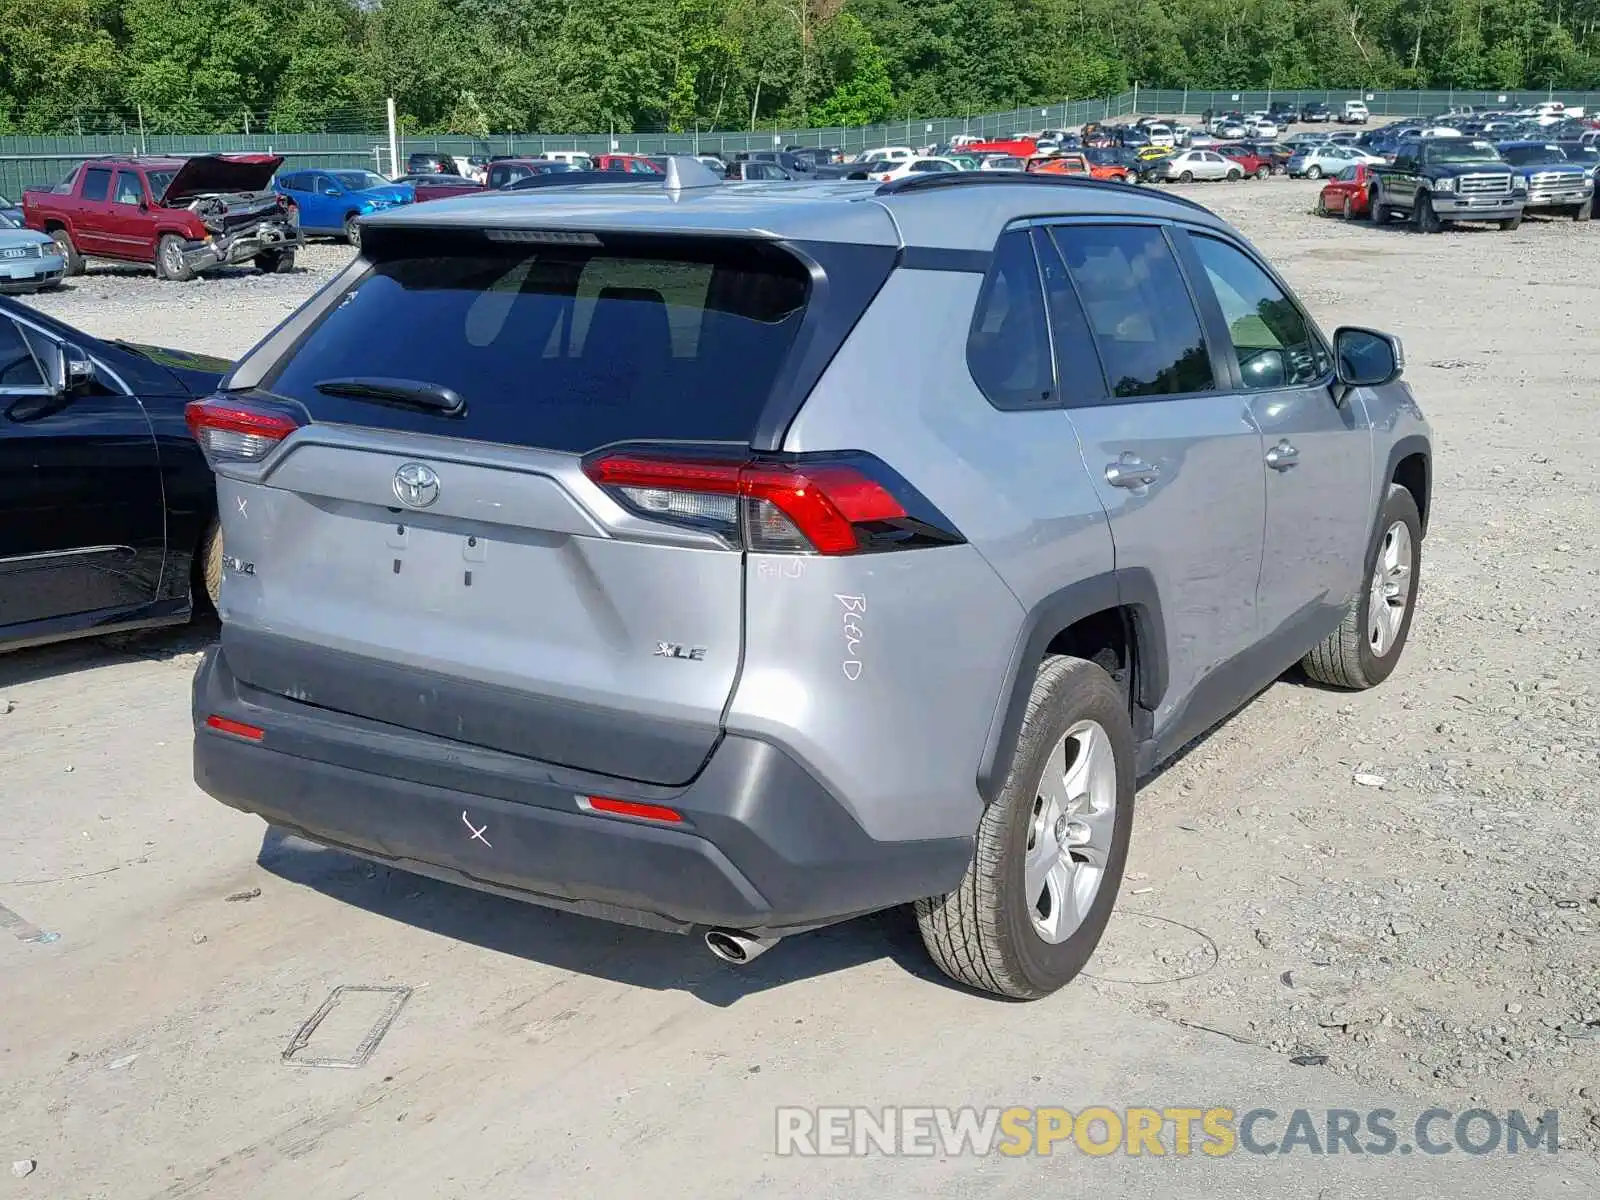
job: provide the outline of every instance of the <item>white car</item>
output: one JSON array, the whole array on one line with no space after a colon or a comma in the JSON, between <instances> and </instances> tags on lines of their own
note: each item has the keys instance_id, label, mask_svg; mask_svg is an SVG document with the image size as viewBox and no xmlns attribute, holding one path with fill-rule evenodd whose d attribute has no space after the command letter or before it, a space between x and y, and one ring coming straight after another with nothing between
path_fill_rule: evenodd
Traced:
<instances>
[{"instance_id":1,"label":"white car","mask_svg":"<svg viewBox=\"0 0 1600 1200\"><path fill-rule=\"evenodd\" d=\"M1370 114L1367 106L1363 101L1351 100L1344 103L1340 118L1342 123L1366 124Z\"/></svg>"},{"instance_id":2,"label":"white car","mask_svg":"<svg viewBox=\"0 0 1600 1200\"><path fill-rule=\"evenodd\" d=\"M991 155L983 158L979 167L979 171L1002 171L1021 172L1026 170L1026 164L1022 158L1000 155Z\"/></svg>"},{"instance_id":3,"label":"white car","mask_svg":"<svg viewBox=\"0 0 1600 1200\"><path fill-rule=\"evenodd\" d=\"M1163 148L1171 148L1177 144L1177 138L1171 126L1165 124L1155 123L1144 127L1151 146Z\"/></svg>"},{"instance_id":4,"label":"white car","mask_svg":"<svg viewBox=\"0 0 1600 1200\"><path fill-rule=\"evenodd\" d=\"M857 163L877 162L881 161L898 162L913 159L917 156L911 147L885 147L867 150L856 155L853 161Z\"/></svg>"},{"instance_id":5,"label":"white car","mask_svg":"<svg viewBox=\"0 0 1600 1200\"><path fill-rule=\"evenodd\" d=\"M1243 168L1239 163L1224 157L1215 151L1189 149L1160 160L1156 169L1159 178L1166 181L1190 182L1196 180L1243 179Z\"/></svg>"},{"instance_id":6,"label":"white car","mask_svg":"<svg viewBox=\"0 0 1600 1200\"><path fill-rule=\"evenodd\" d=\"M591 170L593 166L593 159L591 155L585 152L577 151L545 151L536 157L543 160L567 163L580 170Z\"/></svg>"},{"instance_id":7,"label":"white car","mask_svg":"<svg viewBox=\"0 0 1600 1200\"><path fill-rule=\"evenodd\" d=\"M1419 136L1424 139L1462 137L1461 131L1450 126L1438 126L1421 129Z\"/></svg>"},{"instance_id":8,"label":"white car","mask_svg":"<svg viewBox=\"0 0 1600 1200\"><path fill-rule=\"evenodd\" d=\"M886 182L911 175L958 172L962 169L959 164L948 158L928 156L914 158L898 162L885 162L881 164L889 169L869 173L868 178L876 182Z\"/></svg>"},{"instance_id":9,"label":"white car","mask_svg":"<svg viewBox=\"0 0 1600 1200\"><path fill-rule=\"evenodd\" d=\"M1275 139L1278 135L1279 130L1277 124L1265 115L1248 117L1245 122L1246 128L1252 137L1266 140Z\"/></svg>"},{"instance_id":10,"label":"white car","mask_svg":"<svg viewBox=\"0 0 1600 1200\"><path fill-rule=\"evenodd\" d=\"M950 147L953 150L980 143L984 139L978 135L968 134L960 134L953 136L950 140Z\"/></svg>"}]
</instances>

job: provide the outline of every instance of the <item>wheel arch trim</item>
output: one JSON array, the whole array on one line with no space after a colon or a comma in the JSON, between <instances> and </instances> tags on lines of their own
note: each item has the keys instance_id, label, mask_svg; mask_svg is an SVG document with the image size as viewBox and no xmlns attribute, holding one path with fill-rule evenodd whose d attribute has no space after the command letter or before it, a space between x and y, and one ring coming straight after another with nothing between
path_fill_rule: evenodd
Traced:
<instances>
[{"instance_id":1,"label":"wheel arch trim","mask_svg":"<svg viewBox=\"0 0 1600 1200\"><path fill-rule=\"evenodd\" d=\"M1058 634L1087 617L1120 609L1129 615L1134 665L1134 706L1137 711L1153 714L1167 690L1166 638L1159 594L1153 574L1145 568L1122 568L1081 579L1042 598L1025 615L1010 659L977 772L978 791L986 804L994 802L1003 788L1026 713L1036 671L1048 647ZM1136 739L1149 736L1149 729L1134 729Z\"/></svg>"}]
</instances>

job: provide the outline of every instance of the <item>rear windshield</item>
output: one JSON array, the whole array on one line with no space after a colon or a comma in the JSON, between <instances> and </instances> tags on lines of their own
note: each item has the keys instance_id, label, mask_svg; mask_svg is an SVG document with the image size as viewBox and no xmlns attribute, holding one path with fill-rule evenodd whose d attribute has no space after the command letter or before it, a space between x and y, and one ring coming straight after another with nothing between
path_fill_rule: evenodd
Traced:
<instances>
[{"instance_id":1,"label":"rear windshield","mask_svg":"<svg viewBox=\"0 0 1600 1200\"><path fill-rule=\"evenodd\" d=\"M316 420L388 427L581 453L626 438L749 441L803 317L809 279L796 259L775 247L752 241L689 241L627 246L602 246L454 245L380 261L344 295L266 382L267 391L302 402ZM466 400L459 416L323 394L318 383L354 377L381 377L450 388Z\"/></svg>"}]
</instances>

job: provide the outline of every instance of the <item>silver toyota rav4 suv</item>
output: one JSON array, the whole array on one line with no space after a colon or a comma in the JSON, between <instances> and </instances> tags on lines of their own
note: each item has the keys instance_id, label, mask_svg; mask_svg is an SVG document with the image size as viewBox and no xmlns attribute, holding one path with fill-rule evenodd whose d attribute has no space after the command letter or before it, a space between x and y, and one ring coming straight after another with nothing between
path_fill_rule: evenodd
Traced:
<instances>
[{"instance_id":1,"label":"silver toyota rav4 suv","mask_svg":"<svg viewBox=\"0 0 1600 1200\"><path fill-rule=\"evenodd\" d=\"M931 955L957 981L1017 998L1048 995L1082 970L1108 922L1128 852L1136 781L1294 665L1325 685L1368 688L1395 669L1414 611L1432 473L1429 428L1404 382L1398 341L1357 327L1325 336L1256 249L1207 210L1169 194L1059 176L928 174L890 183L718 184L696 163L674 159L665 180L588 183L406 207L365 222L360 257L238 364L217 395L191 406L188 421L216 469L226 548L221 637L194 680L195 778L216 799L319 842L416 872L563 909L702 936L723 959L746 962L783 936L911 901Z\"/></svg>"}]
</instances>

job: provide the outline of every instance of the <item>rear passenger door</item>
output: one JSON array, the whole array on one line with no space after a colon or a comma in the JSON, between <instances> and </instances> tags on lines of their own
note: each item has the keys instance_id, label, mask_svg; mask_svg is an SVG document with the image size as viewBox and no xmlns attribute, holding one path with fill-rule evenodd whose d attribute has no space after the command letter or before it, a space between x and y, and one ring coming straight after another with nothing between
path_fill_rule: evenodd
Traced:
<instances>
[{"instance_id":1,"label":"rear passenger door","mask_svg":"<svg viewBox=\"0 0 1600 1200\"><path fill-rule=\"evenodd\" d=\"M98 255L119 256L123 253L110 235L110 228L112 221L110 195L112 169L108 167L85 166L76 218L75 240L80 253Z\"/></svg>"},{"instance_id":2,"label":"rear passenger door","mask_svg":"<svg viewBox=\"0 0 1600 1200\"><path fill-rule=\"evenodd\" d=\"M1266 536L1259 595L1263 637L1305 647L1335 627L1361 576L1373 514L1370 509L1371 442L1359 399L1353 395L1340 405L1333 402L1333 360L1318 331L1280 282L1243 246L1217 233L1176 231L1195 268L1191 273L1214 332L1213 341L1227 352L1227 368L1263 435L1266 472Z\"/></svg>"},{"instance_id":3,"label":"rear passenger door","mask_svg":"<svg viewBox=\"0 0 1600 1200\"><path fill-rule=\"evenodd\" d=\"M1225 348L1208 343L1166 227L1158 223L1062 221L1034 233L1044 275L1063 396L1088 469L1111 524L1118 571L1154 590L1164 627L1167 687L1156 713L1155 732L1164 742L1201 732L1247 696L1251 686L1223 666L1245 654L1258 637L1256 593L1262 555L1264 514L1262 443L1247 399L1227 390Z\"/></svg>"}]
</instances>

